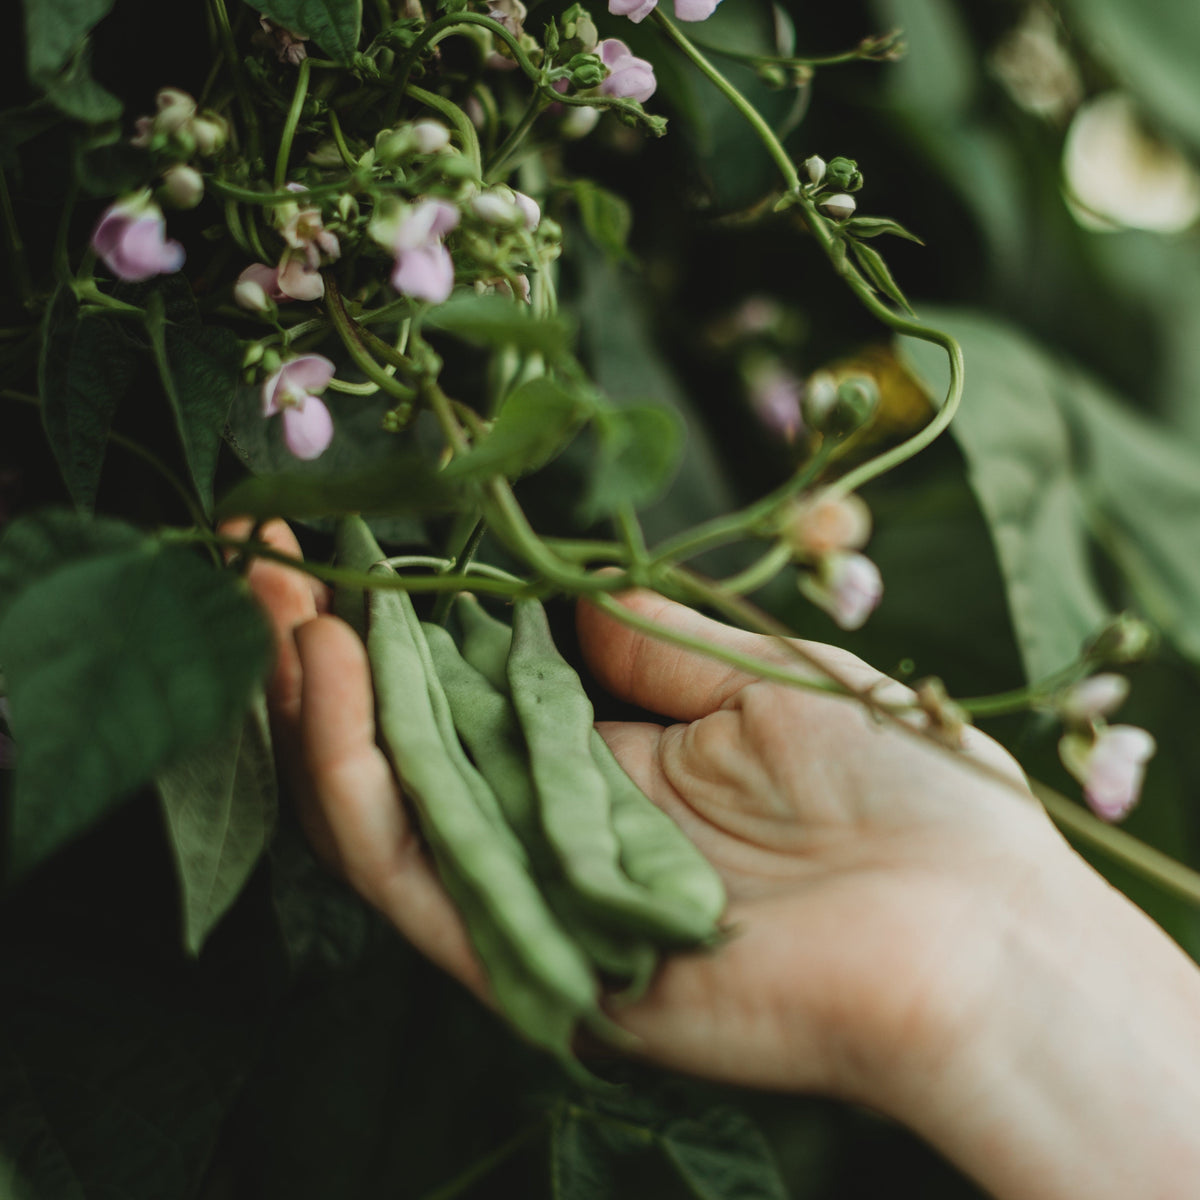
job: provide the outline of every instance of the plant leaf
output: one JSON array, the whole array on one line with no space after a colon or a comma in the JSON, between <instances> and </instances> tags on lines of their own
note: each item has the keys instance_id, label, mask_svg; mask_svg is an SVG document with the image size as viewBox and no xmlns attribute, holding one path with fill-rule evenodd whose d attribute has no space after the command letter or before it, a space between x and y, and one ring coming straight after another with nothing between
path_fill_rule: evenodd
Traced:
<instances>
[{"instance_id":1,"label":"plant leaf","mask_svg":"<svg viewBox=\"0 0 1200 1200\"><path fill-rule=\"evenodd\" d=\"M632 258L627 244L632 225L632 213L629 203L622 197L588 179L580 179L573 182L571 190L577 205L584 230L598 247L612 260L626 261Z\"/></svg>"},{"instance_id":2,"label":"plant leaf","mask_svg":"<svg viewBox=\"0 0 1200 1200\"><path fill-rule=\"evenodd\" d=\"M968 477L989 526L1005 580L1011 617L1028 679L1037 680L1072 662L1085 642L1110 615L1089 563L1089 537L1082 504L1076 490L1069 434L1058 405L1059 374L1056 365L1018 332L986 316L961 312L929 312L926 319L952 332L961 341L966 358L968 384L962 407L950 428L967 460ZM900 350L936 395L947 373L943 351L930 343L905 338Z\"/></svg>"},{"instance_id":3,"label":"plant leaf","mask_svg":"<svg viewBox=\"0 0 1200 1200\"><path fill-rule=\"evenodd\" d=\"M360 513L379 515L443 511L454 506L459 490L444 472L435 472L421 455L404 451L347 473L328 474L302 470L257 476L240 482L223 497L216 510L220 519L241 514L261 518L279 516L300 520Z\"/></svg>"},{"instance_id":4,"label":"plant leaf","mask_svg":"<svg viewBox=\"0 0 1200 1200\"><path fill-rule=\"evenodd\" d=\"M11 822L10 857L13 874L22 875L89 827L172 760L221 736L236 722L269 660L270 640L263 617L231 575L213 570L184 548L141 548L67 564L22 590L0 621L0 650L11 707L11 726L18 749Z\"/></svg>"},{"instance_id":5,"label":"plant leaf","mask_svg":"<svg viewBox=\"0 0 1200 1200\"><path fill-rule=\"evenodd\" d=\"M240 728L231 735L189 753L158 773L156 780L181 887L185 949L196 956L210 932L239 895L269 841L276 814L276 776L265 706L262 695L256 697Z\"/></svg>"},{"instance_id":6,"label":"plant leaf","mask_svg":"<svg viewBox=\"0 0 1200 1200\"><path fill-rule=\"evenodd\" d=\"M849 245L854 255L870 282L879 290L899 305L907 312L914 315L911 306L895 281L881 254L872 247L850 238Z\"/></svg>"},{"instance_id":7,"label":"plant leaf","mask_svg":"<svg viewBox=\"0 0 1200 1200\"><path fill-rule=\"evenodd\" d=\"M164 301L157 291L148 300L146 323L159 374L174 413L193 484L206 515L211 516L213 505L213 483L223 431L240 381L240 356L236 336L228 329L200 325L167 323L164 313Z\"/></svg>"},{"instance_id":8,"label":"plant leaf","mask_svg":"<svg viewBox=\"0 0 1200 1200\"><path fill-rule=\"evenodd\" d=\"M29 80L44 91L55 106L72 117L95 124L117 119L123 110L120 101L96 82L90 74L90 57L85 40L90 31L113 9L114 0L24 0L26 59Z\"/></svg>"},{"instance_id":9,"label":"plant leaf","mask_svg":"<svg viewBox=\"0 0 1200 1200\"><path fill-rule=\"evenodd\" d=\"M442 330L475 345L487 347L511 347L524 351L540 352L551 358L569 351L575 332L563 315L548 319L540 319L533 316L525 305L502 296L469 294L453 298L431 310L425 318L426 327Z\"/></svg>"},{"instance_id":10,"label":"plant leaf","mask_svg":"<svg viewBox=\"0 0 1200 1200\"><path fill-rule=\"evenodd\" d=\"M355 55L361 33L362 11L362 0L247 0L250 6L285 28L313 39L327 55L342 62L349 62Z\"/></svg>"},{"instance_id":11,"label":"plant leaf","mask_svg":"<svg viewBox=\"0 0 1200 1200\"><path fill-rule=\"evenodd\" d=\"M137 349L126 340L111 318L79 316L79 305L70 287L62 284L56 292L45 316L38 388L42 403L42 417L47 437L73 501L87 512L94 504L113 415L138 369Z\"/></svg>"},{"instance_id":12,"label":"plant leaf","mask_svg":"<svg viewBox=\"0 0 1200 1200\"><path fill-rule=\"evenodd\" d=\"M483 439L465 455L453 461L442 474L453 480L480 479L499 474L513 477L536 469L552 458L570 438L588 412L581 399L547 377L538 377L520 385L506 399L491 429Z\"/></svg>"},{"instance_id":13,"label":"plant leaf","mask_svg":"<svg viewBox=\"0 0 1200 1200\"><path fill-rule=\"evenodd\" d=\"M787 1200L788 1191L775 1163L765 1138L747 1115L732 1108L721 1107L709 1110L698 1119L684 1118L669 1122L662 1134L662 1151L687 1184L691 1193L699 1200Z\"/></svg>"},{"instance_id":14,"label":"plant leaf","mask_svg":"<svg viewBox=\"0 0 1200 1200\"><path fill-rule=\"evenodd\" d=\"M110 518L92 517L62 509L46 509L15 519L5 529L0 544L0 620L21 591L62 566L93 556L129 551L143 543L144 535L132 526Z\"/></svg>"},{"instance_id":15,"label":"plant leaf","mask_svg":"<svg viewBox=\"0 0 1200 1200\"><path fill-rule=\"evenodd\" d=\"M852 217L842 226L857 238L872 238L887 234L901 237L924 247L924 241L892 219L871 217Z\"/></svg>"},{"instance_id":16,"label":"plant leaf","mask_svg":"<svg viewBox=\"0 0 1200 1200\"><path fill-rule=\"evenodd\" d=\"M588 490L582 503L584 519L593 521L613 512L624 503L637 509L654 501L669 487L679 467L684 447L684 424L673 410L660 406L636 405L627 407L601 410L592 421L598 440L598 449L591 472Z\"/></svg>"}]
</instances>

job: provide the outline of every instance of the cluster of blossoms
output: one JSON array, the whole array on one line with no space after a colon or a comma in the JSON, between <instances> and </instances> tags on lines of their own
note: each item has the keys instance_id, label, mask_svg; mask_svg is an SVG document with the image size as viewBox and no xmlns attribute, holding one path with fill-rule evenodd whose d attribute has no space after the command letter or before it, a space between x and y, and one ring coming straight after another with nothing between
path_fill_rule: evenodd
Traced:
<instances>
[{"instance_id":1,"label":"cluster of blossoms","mask_svg":"<svg viewBox=\"0 0 1200 1200\"><path fill-rule=\"evenodd\" d=\"M1057 709L1068 730L1059 742L1059 754L1064 765L1082 785L1087 803L1096 814L1107 821L1119 821L1133 808L1139 797L1147 763L1157 749L1154 737L1142 728L1129 725L1108 725L1106 720L1125 700L1129 692L1129 683L1122 675L1102 673L1083 680L1066 691L1059 699Z\"/></svg>"},{"instance_id":2,"label":"cluster of blossoms","mask_svg":"<svg viewBox=\"0 0 1200 1200\"><path fill-rule=\"evenodd\" d=\"M854 160L842 157L834 158L828 163L814 154L805 161L804 168L809 180L809 190L817 199L817 203L827 216L839 221L849 219L857 209L857 202L851 193L860 191L864 179Z\"/></svg>"},{"instance_id":3,"label":"cluster of blossoms","mask_svg":"<svg viewBox=\"0 0 1200 1200\"><path fill-rule=\"evenodd\" d=\"M879 570L861 551L871 536L871 518L867 505L856 495L838 496L819 493L791 504L780 532L797 560L811 568L799 577L799 588L807 598L832 617L841 628L851 630L861 628L882 598L883 585Z\"/></svg>"},{"instance_id":4,"label":"cluster of blossoms","mask_svg":"<svg viewBox=\"0 0 1200 1200\"><path fill-rule=\"evenodd\" d=\"M721 0L674 0L674 12L677 19L687 22L696 22L704 20L711 16L719 4ZM645 19L657 6L659 0L609 0L609 12L615 15L628 17L631 21L638 23Z\"/></svg>"},{"instance_id":5,"label":"cluster of blossoms","mask_svg":"<svg viewBox=\"0 0 1200 1200\"><path fill-rule=\"evenodd\" d=\"M122 281L135 282L178 271L186 259L181 243L167 238L165 219L158 199L183 210L198 205L204 194L204 181L199 171L187 161L195 156L211 157L222 151L228 139L228 124L217 114L199 112L194 98L179 89L165 88L156 94L156 115L137 118L131 144L169 162L162 172L156 198L150 189L119 199L103 213L93 232L91 247L111 271Z\"/></svg>"}]
</instances>

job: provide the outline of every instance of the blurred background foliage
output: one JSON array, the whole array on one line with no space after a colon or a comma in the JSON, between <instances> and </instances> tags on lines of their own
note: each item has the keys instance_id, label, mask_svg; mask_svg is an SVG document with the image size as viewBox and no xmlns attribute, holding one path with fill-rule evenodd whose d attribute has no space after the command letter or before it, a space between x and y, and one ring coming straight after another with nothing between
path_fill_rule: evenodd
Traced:
<instances>
[{"instance_id":1,"label":"blurred background foliage","mask_svg":"<svg viewBox=\"0 0 1200 1200\"><path fill-rule=\"evenodd\" d=\"M963 339L968 390L954 435L868 489L886 598L864 630L847 636L801 600L787 574L755 598L805 635L843 643L887 671L943 678L953 696L1006 690L1061 665L1108 614L1133 608L1162 632L1155 658L1136 667L1123 719L1152 729L1160 744L1129 831L1187 863L1198 864L1200 743L1193 735L1200 654L1200 105L1200 8L1167 0L1074 0L1057 5L1003 0L856 0L836 5L727 0L695 38L727 50L826 57L894 27L904 30L905 58L822 67L797 91L733 63L729 73L783 132L794 155L853 156L866 175L859 211L896 218L927 243L887 246L889 264L918 311ZM380 924L314 863L283 804L278 831L244 891L194 958L181 943L195 916L182 909L156 796L145 795L43 868L0 906L0 1142L10 1156L0 1195L44 1200L552 1196L561 1200L714 1195L862 1199L897 1187L934 1200L979 1194L907 1133L871 1114L816 1100L733 1093L619 1066L636 1085L611 1104L581 1096ZM756 420L751 402L756 365L768 360L801 377L822 366L870 362L884 381L884 417L870 436L889 441L927 417L943 368L929 347L897 346L861 311L793 217L762 212L779 183L737 114L645 26L597 18L655 64L671 136L650 141L611 120L565 152L568 168L625 198L633 217L627 253L616 253L601 219L570 228L562 291L593 375L615 400L669 406L687 423L687 453L671 490L646 516L654 538L759 496L788 473L794 450ZM120 0L96 32L93 73L137 113L164 84L198 90L208 64L199 3L176 7L191 31L164 33L162 9L146 0ZM18 40L6 43L3 167L18 170L36 148L46 206L23 213L28 245L47 244L71 166L85 150L75 129L51 122L30 138ZM35 412L5 403L0 441L0 519L66 498ZM545 533L586 533L581 478L590 447L583 441L521 485L521 496ZM187 520L151 477L123 458L100 482L99 507L136 521ZM988 724L1040 779L1075 794L1055 755L1056 727L1030 715ZM1098 858L1095 863L1198 956L1200 923L1196 909ZM173 431L149 380L117 420L178 461ZM251 463L278 462L278 446L240 444L224 461L217 494ZM365 409L341 467L363 464L375 417ZM388 531L396 542L446 535L405 518ZM313 554L329 549L318 527L305 535ZM769 1142L778 1173L763 1167L761 1137Z\"/></svg>"}]
</instances>

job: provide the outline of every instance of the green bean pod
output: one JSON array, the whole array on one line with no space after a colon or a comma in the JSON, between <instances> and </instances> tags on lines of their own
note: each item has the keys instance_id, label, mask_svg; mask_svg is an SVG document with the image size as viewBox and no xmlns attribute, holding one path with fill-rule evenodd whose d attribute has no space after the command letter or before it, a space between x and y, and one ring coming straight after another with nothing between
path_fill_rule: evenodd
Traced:
<instances>
[{"instance_id":1,"label":"green bean pod","mask_svg":"<svg viewBox=\"0 0 1200 1200\"><path fill-rule=\"evenodd\" d=\"M465 660L485 677L492 687L506 695L509 691L507 664L513 634L509 626L489 614L475 597L468 593L460 593L455 602L456 612L463 631L462 653Z\"/></svg>"},{"instance_id":2,"label":"green bean pod","mask_svg":"<svg viewBox=\"0 0 1200 1200\"><path fill-rule=\"evenodd\" d=\"M615 932L598 925L559 874L558 867L542 829L524 740L511 702L463 658L450 634L439 625L422 625L435 670L446 696L455 727L481 774L494 791L506 819L529 854L531 864L552 910L599 971L617 980L628 981L626 995L643 992L656 967L658 956L654 945L643 937Z\"/></svg>"},{"instance_id":3,"label":"green bean pod","mask_svg":"<svg viewBox=\"0 0 1200 1200\"><path fill-rule=\"evenodd\" d=\"M491 915L508 950L519 958L530 976L576 1018L597 1013L596 982L585 957L550 912L530 875L519 843L501 820L498 825L478 804L485 785L466 761L455 737L453 750L448 744L431 696L441 691L428 665L428 652L406 592L376 590L371 592L368 649L375 681L379 733L401 783L419 812L422 828L440 864L450 864L469 902ZM488 967L486 947L476 946ZM466 781L473 773L481 787Z\"/></svg>"},{"instance_id":4,"label":"green bean pod","mask_svg":"<svg viewBox=\"0 0 1200 1200\"><path fill-rule=\"evenodd\" d=\"M339 519L336 527L334 561L336 565L365 572L373 565L386 557L368 525L361 516L353 515ZM365 642L367 638L367 609L365 588L339 584L333 591L333 612L354 628Z\"/></svg>"},{"instance_id":5,"label":"green bean pod","mask_svg":"<svg viewBox=\"0 0 1200 1200\"><path fill-rule=\"evenodd\" d=\"M568 880L595 917L622 930L634 931L675 944L694 944L710 940L715 932L709 916L670 896L659 896L631 880L620 868L621 847L614 829L607 783L592 754L593 710L577 674L557 651L541 604L527 600L516 603L507 671L511 695L527 744L543 828Z\"/></svg>"}]
</instances>

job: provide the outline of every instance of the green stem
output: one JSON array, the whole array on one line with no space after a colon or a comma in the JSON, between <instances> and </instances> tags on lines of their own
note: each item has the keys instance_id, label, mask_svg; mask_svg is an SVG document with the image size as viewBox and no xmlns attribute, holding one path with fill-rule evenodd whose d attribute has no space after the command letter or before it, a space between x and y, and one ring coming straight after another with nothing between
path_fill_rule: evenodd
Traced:
<instances>
[{"instance_id":1,"label":"green stem","mask_svg":"<svg viewBox=\"0 0 1200 1200\"><path fill-rule=\"evenodd\" d=\"M260 160L261 156L257 113L251 97L248 92L237 50L236 41L225 4L225 0L208 0L217 29L221 46L239 103L248 137L247 156L252 164Z\"/></svg>"},{"instance_id":2,"label":"green stem","mask_svg":"<svg viewBox=\"0 0 1200 1200\"><path fill-rule=\"evenodd\" d=\"M224 199L232 199L241 203L266 207L277 207L288 204L296 204L302 194L290 190L258 191L240 186L218 178L208 178L205 185L214 193ZM339 181L314 185L305 189L302 198L306 200L314 200L360 190L360 181L356 175Z\"/></svg>"},{"instance_id":3,"label":"green stem","mask_svg":"<svg viewBox=\"0 0 1200 1200\"><path fill-rule=\"evenodd\" d=\"M33 296L31 278L26 257L24 244L21 236L4 171L0 169L0 210L9 245L13 284L23 303L27 308Z\"/></svg>"},{"instance_id":4,"label":"green stem","mask_svg":"<svg viewBox=\"0 0 1200 1200\"><path fill-rule=\"evenodd\" d=\"M362 336L366 331L360 329L349 316L345 309L341 295L332 277L327 277L326 282L327 309L334 327L353 361L368 378L390 396L407 403L416 399L416 392L399 382L380 365L363 344Z\"/></svg>"},{"instance_id":5,"label":"green stem","mask_svg":"<svg viewBox=\"0 0 1200 1200\"><path fill-rule=\"evenodd\" d=\"M755 592L773 580L779 572L793 562L795 556L792 547L781 541L773 546L755 562L740 572L721 581L720 587L725 591L737 595Z\"/></svg>"},{"instance_id":6,"label":"green stem","mask_svg":"<svg viewBox=\"0 0 1200 1200\"><path fill-rule=\"evenodd\" d=\"M413 85L409 85L407 95L422 104L433 109L443 115L451 124L458 136L462 146L462 151L472 162L478 175L482 176L482 156L477 133L474 126L467 115L459 106L435 93Z\"/></svg>"},{"instance_id":7,"label":"green stem","mask_svg":"<svg viewBox=\"0 0 1200 1200\"><path fill-rule=\"evenodd\" d=\"M450 1181L425 1194L420 1200L453 1200L471 1188L477 1181L486 1176L525 1145L543 1132L545 1127L545 1118L539 1118L502 1144L483 1156Z\"/></svg>"},{"instance_id":8,"label":"green stem","mask_svg":"<svg viewBox=\"0 0 1200 1200\"><path fill-rule=\"evenodd\" d=\"M282 189L287 181L290 155L293 141L300 120L307 94L312 65L312 60L306 57L298 66L295 86L291 103L280 138L274 176L274 185L276 189Z\"/></svg>"},{"instance_id":9,"label":"green stem","mask_svg":"<svg viewBox=\"0 0 1200 1200\"><path fill-rule=\"evenodd\" d=\"M352 172L358 171L358 162L351 154L344 137L336 111L330 108L328 112L330 127L337 148L344 165Z\"/></svg>"},{"instance_id":10,"label":"green stem","mask_svg":"<svg viewBox=\"0 0 1200 1200\"><path fill-rule=\"evenodd\" d=\"M1032 684L1005 692L987 696L975 697L954 701L958 706L973 717L989 718L1024 711L1044 701L1083 676L1087 669L1086 659L1080 659Z\"/></svg>"},{"instance_id":11,"label":"green stem","mask_svg":"<svg viewBox=\"0 0 1200 1200\"><path fill-rule=\"evenodd\" d=\"M1030 780L1031 788L1053 820L1071 837L1155 883L1164 890L1200 906L1200 874L1127 833L1100 820L1076 803L1036 780Z\"/></svg>"},{"instance_id":12,"label":"green stem","mask_svg":"<svg viewBox=\"0 0 1200 1200\"><path fill-rule=\"evenodd\" d=\"M548 103L539 92L535 92L520 120L510 131L496 151L487 168L486 178L490 183L502 177L501 169L526 136Z\"/></svg>"}]
</instances>

